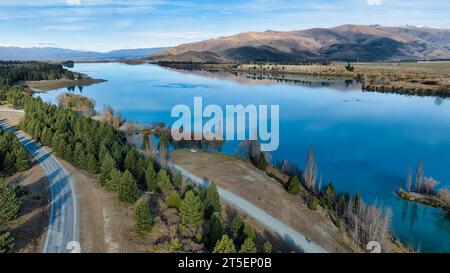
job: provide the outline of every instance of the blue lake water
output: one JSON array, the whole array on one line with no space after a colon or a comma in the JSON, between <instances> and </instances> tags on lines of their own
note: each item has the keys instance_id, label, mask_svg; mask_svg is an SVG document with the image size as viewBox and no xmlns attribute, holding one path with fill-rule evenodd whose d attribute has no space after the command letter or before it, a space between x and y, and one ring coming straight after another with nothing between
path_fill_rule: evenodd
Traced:
<instances>
[{"instance_id":1,"label":"blue lake water","mask_svg":"<svg viewBox=\"0 0 450 273\"><path fill-rule=\"evenodd\" d=\"M393 192L404 184L406 174L410 166L416 167L418 160L423 160L426 176L431 176L440 182L439 186L450 186L450 101L432 97L421 97L363 92L357 84L350 85L340 84L329 86L325 83L311 84L297 84L268 80L255 80L224 73L213 74L173 70L151 65L132 65L112 63L96 64L76 64L73 70L104 79L108 82L83 87L82 94L95 100L97 110L101 110L104 105L110 105L121 113L124 118L146 124L162 122L170 125L176 120L169 115L173 106L179 104L193 105L193 97L203 96L203 104L233 104L280 105L280 144L278 150L272 153L274 159L286 159L303 166L307 151L314 146L320 174L324 184L332 180L339 191L360 192L368 203L378 202L391 207L393 211L392 225L394 234L403 242L424 252L450 252L450 220L445 220L442 210L398 200ZM68 90L60 89L40 95L44 100L55 103L57 95ZM234 143L224 145L224 152L233 153Z\"/></svg>"}]
</instances>

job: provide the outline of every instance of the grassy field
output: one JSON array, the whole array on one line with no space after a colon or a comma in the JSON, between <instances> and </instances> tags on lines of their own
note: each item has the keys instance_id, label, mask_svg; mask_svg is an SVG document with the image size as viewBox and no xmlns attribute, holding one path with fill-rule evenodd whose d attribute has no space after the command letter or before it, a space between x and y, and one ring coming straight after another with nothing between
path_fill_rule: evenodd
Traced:
<instances>
[{"instance_id":1,"label":"grassy field","mask_svg":"<svg viewBox=\"0 0 450 273\"><path fill-rule=\"evenodd\" d=\"M90 85L102 82L104 82L104 80L95 79L91 79L71 80L64 79L62 80L54 80L32 81L28 81L24 83L35 92L43 92L51 90L56 89L75 86L83 86Z\"/></svg>"},{"instance_id":2,"label":"grassy field","mask_svg":"<svg viewBox=\"0 0 450 273\"><path fill-rule=\"evenodd\" d=\"M446 97L450 95L450 61L434 61L432 62L398 62L368 63L352 63L351 67L347 68L347 63L339 62L327 64L316 64L302 65L294 64L290 65L286 64L164 64L176 68L182 68L188 66L193 69L222 70L234 73L242 73L270 75L304 75L356 80L361 82L364 90L371 91L422 95L426 96L433 95Z\"/></svg>"}]
</instances>

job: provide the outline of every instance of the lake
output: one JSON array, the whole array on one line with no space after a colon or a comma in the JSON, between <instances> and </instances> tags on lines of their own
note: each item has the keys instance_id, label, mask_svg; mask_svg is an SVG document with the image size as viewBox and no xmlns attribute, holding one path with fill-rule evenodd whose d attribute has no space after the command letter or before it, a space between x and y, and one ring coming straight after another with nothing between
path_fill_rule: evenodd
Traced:
<instances>
[{"instance_id":1,"label":"lake","mask_svg":"<svg viewBox=\"0 0 450 273\"><path fill-rule=\"evenodd\" d=\"M193 105L194 96L203 96L203 104L233 104L280 105L280 144L278 150L272 153L273 160L286 159L303 166L308 149L314 148L323 184L332 181L338 191L360 192L368 204L376 202L391 207L393 213L392 226L394 235L407 245L423 252L450 252L450 220L446 220L441 210L418 204L405 202L396 198L394 192L405 185L405 178L410 166L415 168L420 159L424 162L425 175L438 179L440 187L450 185L450 101L433 97L421 97L363 92L357 83L331 83L304 77L296 81L279 81L267 79L255 79L223 73L193 72L174 70L148 64L132 65L113 63L96 63L92 64L76 64L73 70L87 74L95 78L106 79L108 82L82 87L82 94L95 100L97 110L102 110L104 105L110 105L121 113L124 118L146 124L161 122L170 125L176 120L169 115L173 106L179 104ZM47 93L39 94L45 101L55 103L57 95L68 90L61 89ZM225 143L223 152L230 153L235 152L235 143Z\"/></svg>"}]
</instances>

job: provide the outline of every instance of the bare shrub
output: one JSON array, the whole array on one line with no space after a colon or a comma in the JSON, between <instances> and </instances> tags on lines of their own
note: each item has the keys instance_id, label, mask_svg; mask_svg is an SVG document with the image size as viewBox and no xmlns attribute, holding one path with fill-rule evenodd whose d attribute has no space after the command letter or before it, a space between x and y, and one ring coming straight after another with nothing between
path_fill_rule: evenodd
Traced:
<instances>
[{"instance_id":1,"label":"bare shrub","mask_svg":"<svg viewBox=\"0 0 450 273\"><path fill-rule=\"evenodd\" d=\"M303 177L305 184L305 185L308 189L312 191L316 191L316 186L318 174L317 166L316 162L314 158L314 150L310 149L307 156L304 173Z\"/></svg>"},{"instance_id":2,"label":"bare shrub","mask_svg":"<svg viewBox=\"0 0 450 273\"><path fill-rule=\"evenodd\" d=\"M417 168L415 179L415 191L420 188L420 185L423 184L424 174L423 166L423 162L421 161L419 161Z\"/></svg>"},{"instance_id":3,"label":"bare shrub","mask_svg":"<svg viewBox=\"0 0 450 273\"><path fill-rule=\"evenodd\" d=\"M420 184L419 183L417 190L416 188L416 192L428 194L433 194L435 188L438 183L436 180L431 177L425 177Z\"/></svg>"},{"instance_id":4,"label":"bare shrub","mask_svg":"<svg viewBox=\"0 0 450 273\"><path fill-rule=\"evenodd\" d=\"M347 206L344 218L351 238L354 244L362 248L364 248L369 241L378 241L382 246L385 245L390 236L390 224L392 217L392 210L383 206L371 205L367 205L363 202L359 202L359 206L355 211L350 202Z\"/></svg>"},{"instance_id":5,"label":"bare shrub","mask_svg":"<svg viewBox=\"0 0 450 273\"><path fill-rule=\"evenodd\" d=\"M103 120L106 122L110 123L116 129L120 127L122 123L122 119L121 114L117 112L109 105L105 105L103 111Z\"/></svg>"},{"instance_id":6,"label":"bare shrub","mask_svg":"<svg viewBox=\"0 0 450 273\"><path fill-rule=\"evenodd\" d=\"M407 192L410 192L411 191L412 183L413 174L412 173L412 169L410 168L408 172L407 178L406 181L406 188Z\"/></svg>"}]
</instances>

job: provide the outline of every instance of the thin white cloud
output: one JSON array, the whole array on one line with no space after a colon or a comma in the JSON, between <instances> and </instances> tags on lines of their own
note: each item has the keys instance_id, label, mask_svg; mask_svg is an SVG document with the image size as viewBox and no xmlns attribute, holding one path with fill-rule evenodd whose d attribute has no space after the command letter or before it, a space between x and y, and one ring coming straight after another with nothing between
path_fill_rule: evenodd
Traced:
<instances>
[{"instance_id":1,"label":"thin white cloud","mask_svg":"<svg viewBox=\"0 0 450 273\"><path fill-rule=\"evenodd\" d=\"M382 4L382 0L366 0L367 4L371 6L380 6Z\"/></svg>"},{"instance_id":2,"label":"thin white cloud","mask_svg":"<svg viewBox=\"0 0 450 273\"><path fill-rule=\"evenodd\" d=\"M73 6L77 6L81 5L81 0L68 0L66 1L68 5Z\"/></svg>"},{"instance_id":3,"label":"thin white cloud","mask_svg":"<svg viewBox=\"0 0 450 273\"><path fill-rule=\"evenodd\" d=\"M36 45L38 47L56 47L56 43L55 43L51 41L37 41L39 42L35 42L34 45Z\"/></svg>"}]
</instances>

